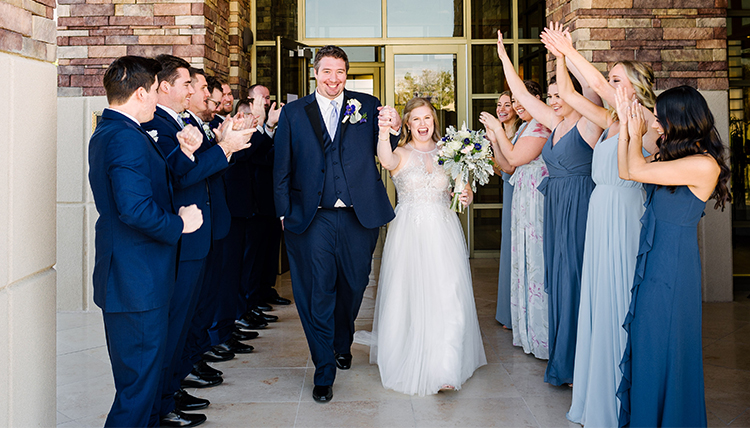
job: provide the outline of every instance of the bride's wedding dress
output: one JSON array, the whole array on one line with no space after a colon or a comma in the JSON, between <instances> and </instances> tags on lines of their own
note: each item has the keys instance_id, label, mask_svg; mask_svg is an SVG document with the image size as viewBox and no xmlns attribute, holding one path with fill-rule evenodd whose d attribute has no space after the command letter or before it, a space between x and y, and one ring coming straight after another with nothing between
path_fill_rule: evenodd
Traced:
<instances>
[{"instance_id":1,"label":"bride's wedding dress","mask_svg":"<svg viewBox=\"0 0 750 428\"><path fill-rule=\"evenodd\" d=\"M395 219L390 223L384 248L376 300L369 362L378 364L384 387L403 393L424 395L437 393L444 385L459 389L478 367L486 364L473 294L471 273L463 231L457 215L449 209L450 195L450 182L442 168L435 163L436 150L422 152L406 144L408 160L393 178L398 196Z\"/></svg>"}]
</instances>

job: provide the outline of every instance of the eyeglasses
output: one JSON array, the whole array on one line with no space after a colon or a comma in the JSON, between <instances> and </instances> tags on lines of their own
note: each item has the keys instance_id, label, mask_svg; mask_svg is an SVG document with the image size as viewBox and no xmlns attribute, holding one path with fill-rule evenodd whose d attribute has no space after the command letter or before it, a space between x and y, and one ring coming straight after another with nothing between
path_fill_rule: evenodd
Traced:
<instances>
[{"instance_id":1,"label":"eyeglasses","mask_svg":"<svg viewBox=\"0 0 750 428\"><path fill-rule=\"evenodd\" d=\"M212 102L214 104L214 108L215 108L221 105L221 100L217 101L210 98L208 98L207 101Z\"/></svg>"}]
</instances>

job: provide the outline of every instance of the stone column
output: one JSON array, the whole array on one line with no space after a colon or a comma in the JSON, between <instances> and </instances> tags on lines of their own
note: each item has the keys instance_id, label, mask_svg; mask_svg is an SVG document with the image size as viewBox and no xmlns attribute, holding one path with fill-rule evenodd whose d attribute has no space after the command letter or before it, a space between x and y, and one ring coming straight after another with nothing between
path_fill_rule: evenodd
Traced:
<instances>
[{"instance_id":1,"label":"stone column","mask_svg":"<svg viewBox=\"0 0 750 428\"><path fill-rule=\"evenodd\" d=\"M0 427L52 426L56 425L56 276L54 266L56 262L55 236L56 130L56 89L54 0L29 0L24 2L0 0L0 123L0 232Z\"/></svg>"},{"instance_id":2,"label":"stone column","mask_svg":"<svg viewBox=\"0 0 750 428\"><path fill-rule=\"evenodd\" d=\"M716 126L729 150L728 110L728 78L726 16L727 0L548 0L548 20L562 21L570 27L575 47L604 74L619 60L637 60L651 64L655 72L657 92L680 85L687 85L697 88L705 97L716 119ZM703 297L705 301L731 301L733 293L732 275L731 210L728 206L723 212L713 210L713 203L709 201L704 218L699 225L699 244L701 249L703 280ZM547 67L548 72L555 72L551 55Z\"/></svg>"}]
</instances>

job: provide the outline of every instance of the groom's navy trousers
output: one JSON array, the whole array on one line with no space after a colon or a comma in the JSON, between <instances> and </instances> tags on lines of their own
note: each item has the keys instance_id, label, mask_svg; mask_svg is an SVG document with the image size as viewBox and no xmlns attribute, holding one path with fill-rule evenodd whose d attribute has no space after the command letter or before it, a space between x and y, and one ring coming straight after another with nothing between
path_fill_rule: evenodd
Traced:
<instances>
[{"instance_id":1,"label":"groom's navy trousers","mask_svg":"<svg viewBox=\"0 0 750 428\"><path fill-rule=\"evenodd\" d=\"M331 209L319 209L307 230L299 235L286 230L285 237L289 260L294 297L316 369L314 379L314 385L333 385L336 373L334 353L349 353L354 331L354 324L369 278L372 256L378 238L379 228L369 229L362 226L351 208L335 208Z\"/></svg>"}]
</instances>

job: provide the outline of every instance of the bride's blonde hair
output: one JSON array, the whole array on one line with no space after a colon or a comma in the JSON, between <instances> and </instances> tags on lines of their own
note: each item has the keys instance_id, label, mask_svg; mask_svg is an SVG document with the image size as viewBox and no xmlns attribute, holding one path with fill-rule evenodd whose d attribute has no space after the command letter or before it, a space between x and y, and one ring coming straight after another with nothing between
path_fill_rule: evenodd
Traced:
<instances>
[{"instance_id":1,"label":"bride's blonde hair","mask_svg":"<svg viewBox=\"0 0 750 428\"><path fill-rule=\"evenodd\" d=\"M431 108L433 116L434 128L432 139L436 142L441 138L439 130L439 120L437 116L437 112L435 108L427 98L419 97L415 97L406 103L402 118L402 130L400 139L398 145L403 146L412 140L411 131L408 126L408 122L412 111L417 108L425 106L429 106Z\"/></svg>"}]
</instances>

